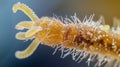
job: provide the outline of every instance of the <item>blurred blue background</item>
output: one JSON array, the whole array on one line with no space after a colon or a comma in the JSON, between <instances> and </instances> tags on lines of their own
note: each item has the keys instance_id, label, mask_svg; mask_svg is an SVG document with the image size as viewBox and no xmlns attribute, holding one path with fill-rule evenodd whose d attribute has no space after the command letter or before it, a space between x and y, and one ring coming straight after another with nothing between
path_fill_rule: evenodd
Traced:
<instances>
[{"instance_id":1,"label":"blurred blue background","mask_svg":"<svg viewBox=\"0 0 120 67\"><path fill-rule=\"evenodd\" d=\"M65 59L61 59L60 56L60 52L58 52L54 55L52 55L54 49L51 48L47 46L41 45L39 47L35 52L33 55L28 58L22 60L16 59L14 53L18 50L23 50L32 42L30 41L24 42L15 39L15 35L18 31L14 28L17 23L21 21L30 20L23 12L19 11L15 14L13 14L12 9L12 7L15 3L20 2L27 4L30 8L32 8L39 17L45 16L49 16L52 17L54 12L57 16L61 16L65 17L66 15L69 16L74 15L74 13L78 13L77 14L80 19L83 19L85 15L89 16L94 13L95 14L95 18L93 19L97 20L102 14L105 18L106 24L108 24L112 25L112 21L114 17L116 17L120 19L120 1L118 0L81 0L0 0L0 67L88 67L85 61L83 61L80 63L76 63L76 62L72 60L71 56L66 57Z\"/></svg>"}]
</instances>

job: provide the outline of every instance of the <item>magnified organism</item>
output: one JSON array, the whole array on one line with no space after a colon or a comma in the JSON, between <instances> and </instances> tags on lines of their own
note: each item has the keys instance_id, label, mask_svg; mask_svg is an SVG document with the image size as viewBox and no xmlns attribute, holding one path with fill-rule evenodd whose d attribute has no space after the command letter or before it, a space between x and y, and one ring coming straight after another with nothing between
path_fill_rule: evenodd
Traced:
<instances>
[{"instance_id":1,"label":"magnified organism","mask_svg":"<svg viewBox=\"0 0 120 67\"><path fill-rule=\"evenodd\" d=\"M18 23L15 28L18 30L22 30L27 29L27 31L25 32L18 32L16 35L16 39L21 40L26 40L33 39L33 41L25 50L21 51L16 51L15 56L19 59L23 59L27 58L32 55L39 45L41 42L41 44L49 46L55 48L54 55L57 51L61 51L61 58L64 58L69 55L72 55L72 59L77 62L79 63L80 62L84 59L87 59L88 67L90 64L90 62L94 61L92 60L97 60L97 62L95 64L96 67L103 65L105 66L103 67L119 67L120 65L120 29L118 25L115 29L115 27L111 27L111 29L109 25L102 24L103 20L102 17L97 21L93 21L93 19L94 15L92 15L88 18L86 17L82 20L84 21L79 20L76 15L70 17L72 18L65 18L61 20L55 17L44 17L38 18L38 16L34 13L32 9L31 9L26 5L22 3L18 2L20 3L16 3L13 7L13 12L15 13L19 10L24 12L31 20L32 21L23 21ZM113 25L117 25L118 21L115 19L116 24Z\"/></svg>"}]
</instances>

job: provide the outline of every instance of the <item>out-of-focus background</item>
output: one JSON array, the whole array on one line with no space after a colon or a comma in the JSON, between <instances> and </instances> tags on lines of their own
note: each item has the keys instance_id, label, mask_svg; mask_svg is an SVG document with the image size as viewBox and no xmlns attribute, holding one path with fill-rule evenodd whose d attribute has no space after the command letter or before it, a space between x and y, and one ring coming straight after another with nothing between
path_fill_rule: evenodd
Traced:
<instances>
[{"instance_id":1,"label":"out-of-focus background","mask_svg":"<svg viewBox=\"0 0 120 67\"><path fill-rule=\"evenodd\" d=\"M76 62L72 60L71 56L66 57L65 59L61 59L60 56L60 52L58 52L54 55L52 55L52 54L54 50L50 47L42 45L40 45L33 55L28 58L22 60L16 59L14 53L18 50L24 50L31 42L32 41L23 42L25 41L20 41L15 39L15 35L18 31L14 28L17 23L21 21L30 20L23 12L19 11L15 14L13 14L12 9L12 7L15 3L20 2L27 4L30 8L32 8L39 17L45 16L49 16L52 17L54 13L55 14L58 16L63 16L64 18L67 14L67 16L71 16L75 14L73 13L76 13L78 17L82 20L83 20L84 16L89 16L93 14L94 13L95 15L94 20L97 20L101 15L104 16L106 23L112 25L113 19L115 17L120 19L120 0L0 0L0 67L88 67L85 60L80 63L76 63ZM93 66L92 64L91 67Z\"/></svg>"}]
</instances>

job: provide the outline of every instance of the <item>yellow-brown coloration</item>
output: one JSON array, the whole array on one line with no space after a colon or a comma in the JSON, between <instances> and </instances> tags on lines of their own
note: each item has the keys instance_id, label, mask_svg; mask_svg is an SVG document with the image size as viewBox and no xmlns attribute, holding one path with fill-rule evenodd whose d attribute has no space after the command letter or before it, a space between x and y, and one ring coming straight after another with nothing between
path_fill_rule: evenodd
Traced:
<instances>
[{"instance_id":1,"label":"yellow-brown coloration","mask_svg":"<svg viewBox=\"0 0 120 67\"><path fill-rule=\"evenodd\" d=\"M61 23L61 21L54 19L50 19L46 17L42 18L41 18L39 22L35 24L38 26L42 27L42 31L38 32L37 34L36 32L35 38L39 39L41 42L42 43L50 46L54 46L60 44L61 44L61 43L63 40L63 32L62 32L64 28L64 24Z\"/></svg>"},{"instance_id":2,"label":"yellow-brown coloration","mask_svg":"<svg viewBox=\"0 0 120 67\"><path fill-rule=\"evenodd\" d=\"M33 42L26 50L22 51L17 51L16 53L16 57L20 59L25 58L31 55L36 49L39 44L40 43L41 43L51 46L55 46L59 44L61 44L61 43L63 40L63 32L62 32L64 28L64 24L59 20L57 20L53 18L49 19L51 18L44 17L40 19L37 18L37 17L31 9L27 6L24 4L18 3L14 5L13 10L14 13L18 11L16 10L20 10L22 11L32 19L32 21L23 21L17 24L15 28L18 30L23 30L24 28L26 29L30 29L26 32L20 32L16 34L16 38L20 40L23 40L35 38L35 40Z\"/></svg>"},{"instance_id":3,"label":"yellow-brown coloration","mask_svg":"<svg viewBox=\"0 0 120 67\"><path fill-rule=\"evenodd\" d=\"M21 30L25 29L23 28L30 29L26 32L21 32L16 35L16 38L20 40L24 40L32 38L36 38L35 39L31 45L25 50L24 51L20 51L16 52L16 57L21 59L30 56L35 50L39 44L40 43L47 45L52 47L61 44L66 48L75 48L77 50L82 50L86 51L91 54L100 54L104 56L116 59L120 59L120 38L118 38L119 34L117 33L112 32L109 27L109 25L102 25L98 27L91 26L83 23L79 23L75 24L73 23L67 24L63 24L63 22L57 19L53 18L44 17L39 19L38 18L31 9L24 4L18 3L13 6L13 12L16 12L17 10L21 10L26 14L33 20L31 21L27 21L21 22L16 25L16 29ZM102 29L99 27L103 26Z\"/></svg>"}]
</instances>

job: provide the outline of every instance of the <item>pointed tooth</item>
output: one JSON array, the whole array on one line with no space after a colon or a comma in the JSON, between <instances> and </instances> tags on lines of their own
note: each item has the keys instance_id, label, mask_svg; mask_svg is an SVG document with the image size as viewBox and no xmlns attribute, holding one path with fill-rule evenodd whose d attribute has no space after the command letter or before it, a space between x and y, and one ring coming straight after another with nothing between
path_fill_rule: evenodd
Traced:
<instances>
[{"instance_id":1,"label":"pointed tooth","mask_svg":"<svg viewBox=\"0 0 120 67\"><path fill-rule=\"evenodd\" d=\"M40 41L36 39L34 40L33 41L28 47L29 48L24 49L26 50L20 51L16 51L15 56L17 57L15 58L22 59L29 57L31 55L32 55L39 45Z\"/></svg>"}]
</instances>

